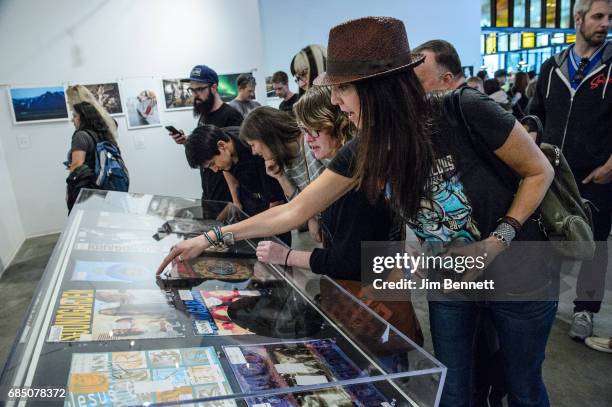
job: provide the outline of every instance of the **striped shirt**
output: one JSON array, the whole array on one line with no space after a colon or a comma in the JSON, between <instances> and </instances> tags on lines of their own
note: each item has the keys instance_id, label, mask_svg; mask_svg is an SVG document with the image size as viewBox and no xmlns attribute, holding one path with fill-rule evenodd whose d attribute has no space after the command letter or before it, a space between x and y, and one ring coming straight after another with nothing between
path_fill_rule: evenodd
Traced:
<instances>
[{"instance_id":1,"label":"striped shirt","mask_svg":"<svg viewBox=\"0 0 612 407\"><path fill-rule=\"evenodd\" d=\"M288 200L292 199L310 183L320 175L326 167L326 160L319 160L315 158L310 148L305 141L296 157L290 160L284 167L284 172L292 182L296 188L296 190L293 195L287 198Z\"/></svg>"}]
</instances>

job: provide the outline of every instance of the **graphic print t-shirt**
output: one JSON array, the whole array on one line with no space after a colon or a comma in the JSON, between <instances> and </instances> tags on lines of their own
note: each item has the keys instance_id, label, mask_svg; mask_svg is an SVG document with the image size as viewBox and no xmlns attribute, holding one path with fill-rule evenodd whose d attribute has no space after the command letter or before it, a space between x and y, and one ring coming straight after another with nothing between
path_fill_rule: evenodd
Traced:
<instances>
[{"instance_id":1,"label":"graphic print t-shirt","mask_svg":"<svg viewBox=\"0 0 612 407\"><path fill-rule=\"evenodd\" d=\"M438 108L434 107L436 130L432 136L436 159L428 183L429 196L424 196L417 216L407 223L423 241L447 243L457 241L466 242L475 242L487 237L497 224L497 220L505 214L513 199L513 194L490 169L474 149L470 137L464 130L463 123L455 122ZM485 95L475 90L469 89L462 93L461 102L465 119L475 136L487 149L494 151L505 143L515 123L514 117ZM354 173L358 138L344 145L328 168L342 176L351 177Z\"/></svg>"}]
</instances>

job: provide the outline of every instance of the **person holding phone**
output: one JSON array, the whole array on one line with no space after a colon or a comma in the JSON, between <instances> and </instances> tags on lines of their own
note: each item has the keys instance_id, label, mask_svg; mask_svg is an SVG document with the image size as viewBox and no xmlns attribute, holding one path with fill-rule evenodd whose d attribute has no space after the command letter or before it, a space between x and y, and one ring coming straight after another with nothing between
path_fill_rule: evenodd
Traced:
<instances>
[{"instance_id":1,"label":"person holding phone","mask_svg":"<svg viewBox=\"0 0 612 407\"><path fill-rule=\"evenodd\" d=\"M240 126L243 119L241 114L222 100L218 92L218 75L214 70L205 65L197 65L191 70L190 77L181 81L190 83L188 91L193 97L193 110L194 116L199 117L197 126L209 124L219 127ZM202 192L202 200L231 201L239 205L237 198L237 181L230 175L224 173L217 173L205 168L200 169ZM183 130L178 130L172 126L166 127L176 144L184 145L188 140ZM231 184L232 194L228 185Z\"/></svg>"}]
</instances>

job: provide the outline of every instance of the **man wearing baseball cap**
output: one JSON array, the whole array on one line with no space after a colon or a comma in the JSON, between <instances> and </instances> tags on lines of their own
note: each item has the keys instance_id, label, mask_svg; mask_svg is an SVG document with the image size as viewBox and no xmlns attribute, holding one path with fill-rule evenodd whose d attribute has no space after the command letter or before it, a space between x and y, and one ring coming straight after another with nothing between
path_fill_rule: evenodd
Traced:
<instances>
[{"instance_id":1,"label":"man wearing baseball cap","mask_svg":"<svg viewBox=\"0 0 612 407\"><path fill-rule=\"evenodd\" d=\"M191 71L189 78L181 81L190 83L188 90L193 97L193 115L199 117L197 126L211 124L219 127L240 126L243 119L241 113L222 101L218 91L218 75L214 70L205 65L196 65ZM202 200L233 201L223 172L216 173L208 169L200 168L202 187ZM177 144L185 144L187 138L181 129L178 133L170 133Z\"/></svg>"}]
</instances>

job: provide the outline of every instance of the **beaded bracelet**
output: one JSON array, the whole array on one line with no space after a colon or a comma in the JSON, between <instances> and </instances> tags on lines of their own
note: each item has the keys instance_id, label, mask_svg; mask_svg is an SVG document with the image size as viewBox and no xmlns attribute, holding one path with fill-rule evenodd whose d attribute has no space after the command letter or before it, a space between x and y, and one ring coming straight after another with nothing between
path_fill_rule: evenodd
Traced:
<instances>
[{"instance_id":1,"label":"beaded bracelet","mask_svg":"<svg viewBox=\"0 0 612 407\"><path fill-rule=\"evenodd\" d=\"M288 265L287 264L290 253L294 250L293 249L289 249L286 256L284 263L284 264L285 269Z\"/></svg>"}]
</instances>

